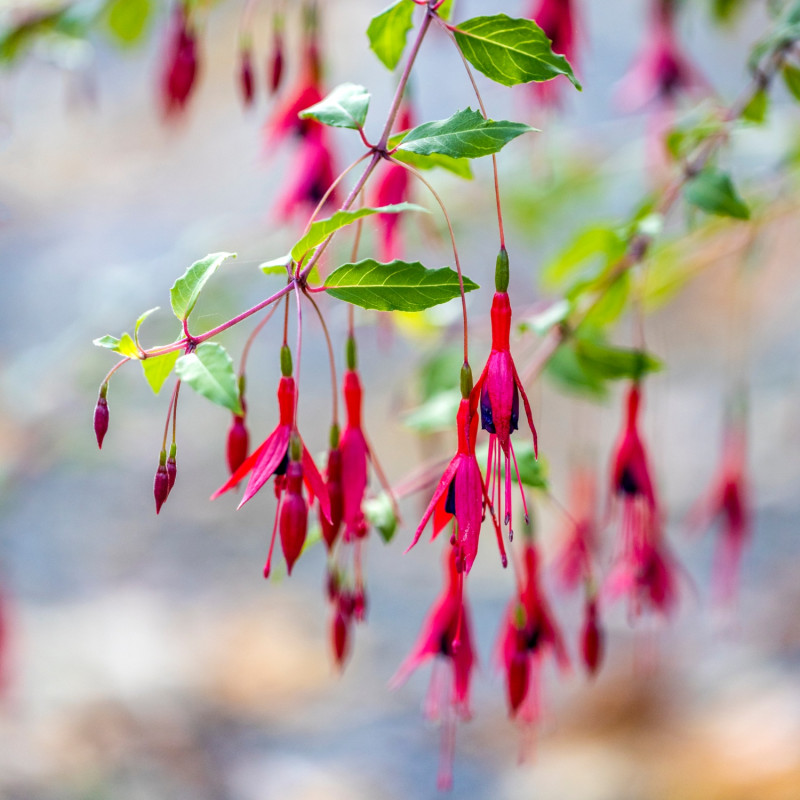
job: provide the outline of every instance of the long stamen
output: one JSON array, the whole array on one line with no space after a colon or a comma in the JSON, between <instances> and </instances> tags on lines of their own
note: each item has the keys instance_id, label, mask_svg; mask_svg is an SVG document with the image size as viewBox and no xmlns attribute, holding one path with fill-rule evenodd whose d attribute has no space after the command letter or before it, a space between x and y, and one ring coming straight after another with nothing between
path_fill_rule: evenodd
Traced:
<instances>
[{"instance_id":1,"label":"long stamen","mask_svg":"<svg viewBox=\"0 0 800 800\"><path fill-rule=\"evenodd\" d=\"M283 496L283 492L281 492L278 502L269 550L263 573L265 579L269 578L271 571L271 563L278 527Z\"/></svg>"},{"instance_id":2,"label":"long stamen","mask_svg":"<svg viewBox=\"0 0 800 800\"><path fill-rule=\"evenodd\" d=\"M515 453L514 451L513 444L509 441L510 452L513 459L514 466L523 506L525 523L529 524L529 516L525 494L523 487Z\"/></svg>"}]
</instances>

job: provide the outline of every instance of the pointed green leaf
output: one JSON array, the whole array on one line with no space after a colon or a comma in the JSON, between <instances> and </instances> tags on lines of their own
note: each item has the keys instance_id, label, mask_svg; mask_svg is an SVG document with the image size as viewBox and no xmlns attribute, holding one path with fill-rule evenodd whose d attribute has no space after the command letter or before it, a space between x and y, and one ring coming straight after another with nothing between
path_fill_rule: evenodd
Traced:
<instances>
[{"instance_id":1,"label":"pointed green leaf","mask_svg":"<svg viewBox=\"0 0 800 800\"><path fill-rule=\"evenodd\" d=\"M638 380L648 373L659 371L663 368L662 362L645 351L617 347L607 344L601 338L579 338L575 344L575 351L579 360L585 369L598 379L618 380L623 379Z\"/></svg>"},{"instance_id":2,"label":"pointed green leaf","mask_svg":"<svg viewBox=\"0 0 800 800\"><path fill-rule=\"evenodd\" d=\"M291 254L286 254L278 258L258 264L264 274L269 275L275 274L288 275L288 270L292 262Z\"/></svg>"},{"instance_id":3,"label":"pointed green leaf","mask_svg":"<svg viewBox=\"0 0 800 800\"><path fill-rule=\"evenodd\" d=\"M116 352L119 352L120 339L110 335L106 335L94 339L92 343L96 346L106 348Z\"/></svg>"},{"instance_id":4,"label":"pointed green leaf","mask_svg":"<svg viewBox=\"0 0 800 800\"><path fill-rule=\"evenodd\" d=\"M121 355L138 359L140 356L139 350L136 344L129 334L123 333L120 339L117 350Z\"/></svg>"},{"instance_id":5,"label":"pointed green leaf","mask_svg":"<svg viewBox=\"0 0 800 800\"><path fill-rule=\"evenodd\" d=\"M228 258L235 257L235 253L220 252L207 255L206 257L193 263L181 278L177 279L170 290L170 300L173 311L178 319L182 321L190 315L204 286L219 266Z\"/></svg>"},{"instance_id":6,"label":"pointed green leaf","mask_svg":"<svg viewBox=\"0 0 800 800\"><path fill-rule=\"evenodd\" d=\"M448 119L425 123L411 130L402 140L398 146L398 151L406 151L424 155L441 154L456 158L476 158L496 153L507 143L522 134L537 130L525 124L507 121L497 121L486 119L477 111L468 108L457 112Z\"/></svg>"},{"instance_id":7,"label":"pointed green leaf","mask_svg":"<svg viewBox=\"0 0 800 800\"><path fill-rule=\"evenodd\" d=\"M135 324L134 331L134 337L135 343L138 348L139 344L138 332L141 325L145 320L149 316L161 307L154 307L144 312L137 320Z\"/></svg>"},{"instance_id":8,"label":"pointed green leaf","mask_svg":"<svg viewBox=\"0 0 800 800\"><path fill-rule=\"evenodd\" d=\"M393 214L405 211L419 211L427 213L427 209L418 205L404 202L375 208L366 207L351 211L337 211L331 218L315 221L311 226L308 232L293 246L290 257L297 262L310 250L314 249L336 230L349 225L364 217L380 213Z\"/></svg>"},{"instance_id":9,"label":"pointed green leaf","mask_svg":"<svg viewBox=\"0 0 800 800\"><path fill-rule=\"evenodd\" d=\"M439 167L467 180L471 180L473 176L469 160L465 158L456 158L438 153L423 155L409 151L397 150L392 154L394 159L419 169L424 170L432 169ZM390 149L393 147L390 140Z\"/></svg>"},{"instance_id":10,"label":"pointed green leaf","mask_svg":"<svg viewBox=\"0 0 800 800\"><path fill-rule=\"evenodd\" d=\"M325 281L325 288L330 295L364 308L385 311L398 311L417 312L445 302L460 296L458 274L448 267L433 270L425 268L419 261L410 263L397 260L387 263L379 263L371 258L359 262L342 265L331 273ZM463 280L465 292L480 287L465 276Z\"/></svg>"},{"instance_id":11,"label":"pointed green leaf","mask_svg":"<svg viewBox=\"0 0 800 800\"><path fill-rule=\"evenodd\" d=\"M506 86L534 81L542 82L563 74L580 90L581 86L575 77L571 66L564 56L553 53L549 39L536 23L528 19L514 19L502 14L491 16L477 17L459 24L454 31L456 40L465 58L477 69L491 79Z\"/></svg>"},{"instance_id":12,"label":"pointed green leaf","mask_svg":"<svg viewBox=\"0 0 800 800\"><path fill-rule=\"evenodd\" d=\"M688 182L683 191L688 202L709 213L746 220L750 218L750 210L738 194L728 174L714 168L706 168Z\"/></svg>"},{"instance_id":13,"label":"pointed green leaf","mask_svg":"<svg viewBox=\"0 0 800 800\"><path fill-rule=\"evenodd\" d=\"M766 91L762 89L754 93L752 97L742 112L742 118L755 124L763 124L766 120L769 102L769 97Z\"/></svg>"},{"instance_id":14,"label":"pointed green leaf","mask_svg":"<svg viewBox=\"0 0 800 800\"><path fill-rule=\"evenodd\" d=\"M414 7L412 0L398 0L370 21L367 31L371 49L389 70L394 70L398 63L405 48L408 31L413 27L412 19Z\"/></svg>"},{"instance_id":15,"label":"pointed green leaf","mask_svg":"<svg viewBox=\"0 0 800 800\"><path fill-rule=\"evenodd\" d=\"M153 10L152 0L112 0L107 9L107 21L109 29L119 44L129 46L136 43L142 36L147 26Z\"/></svg>"},{"instance_id":16,"label":"pointed green leaf","mask_svg":"<svg viewBox=\"0 0 800 800\"><path fill-rule=\"evenodd\" d=\"M787 88L792 95L796 100L800 101L800 68L787 64L783 68L782 74Z\"/></svg>"},{"instance_id":17,"label":"pointed green leaf","mask_svg":"<svg viewBox=\"0 0 800 800\"><path fill-rule=\"evenodd\" d=\"M197 392L213 402L230 410L235 414L243 414L240 402L237 381L234 373L233 362L224 347L215 342L205 342L197 347L195 352L181 356L175 366L176 373L181 380L187 383Z\"/></svg>"},{"instance_id":18,"label":"pointed green leaf","mask_svg":"<svg viewBox=\"0 0 800 800\"><path fill-rule=\"evenodd\" d=\"M323 124L339 128L358 129L363 127L369 106L370 96L364 87L350 83L344 83L333 89L323 100L301 111L298 116L302 119L312 118Z\"/></svg>"},{"instance_id":19,"label":"pointed green leaf","mask_svg":"<svg viewBox=\"0 0 800 800\"><path fill-rule=\"evenodd\" d=\"M363 505L364 513L367 519L376 528L385 544L390 543L396 531L398 523L390 497L386 492L382 492L374 498L366 500Z\"/></svg>"},{"instance_id":20,"label":"pointed green leaf","mask_svg":"<svg viewBox=\"0 0 800 800\"><path fill-rule=\"evenodd\" d=\"M171 373L180 354L178 350L158 356L149 357L141 361L142 366L145 378L155 394L158 394L164 383Z\"/></svg>"}]
</instances>

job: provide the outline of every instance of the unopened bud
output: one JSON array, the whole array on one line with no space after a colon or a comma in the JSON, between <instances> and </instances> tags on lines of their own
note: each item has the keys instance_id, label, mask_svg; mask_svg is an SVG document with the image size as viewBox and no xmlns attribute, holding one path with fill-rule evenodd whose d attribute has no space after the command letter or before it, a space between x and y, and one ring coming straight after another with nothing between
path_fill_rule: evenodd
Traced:
<instances>
[{"instance_id":1,"label":"unopened bud","mask_svg":"<svg viewBox=\"0 0 800 800\"><path fill-rule=\"evenodd\" d=\"M598 622L597 605L595 600L591 600L586 605L586 613L581 638L581 650L582 658L589 674L594 676L599 668L604 652L604 634Z\"/></svg>"},{"instance_id":2,"label":"unopened bud","mask_svg":"<svg viewBox=\"0 0 800 800\"><path fill-rule=\"evenodd\" d=\"M102 448L102 444L108 428L109 420L109 414L106 396L107 392L107 384L102 384L97 403L94 412L94 428L99 448Z\"/></svg>"},{"instance_id":3,"label":"unopened bud","mask_svg":"<svg viewBox=\"0 0 800 800\"><path fill-rule=\"evenodd\" d=\"M168 478L168 495L171 491L175 482L177 472L176 457L176 444L172 442L170 449L169 456L166 463L166 467Z\"/></svg>"},{"instance_id":4,"label":"unopened bud","mask_svg":"<svg viewBox=\"0 0 800 800\"><path fill-rule=\"evenodd\" d=\"M497 292L502 293L506 293L508 289L509 279L509 260L506 248L502 246L496 259L495 282L495 287Z\"/></svg>"},{"instance_id":5,"label":"unopened bud","mask_svg":"<svg viewBox=\"0 0 800 800\"><path fill-rule=\"evenodd\" d=\"M340 610L335 616L333 622L332 639L334 655L337 664L341 669L347 656L349 638L348 621Z\"/></svg>"},{"instance_id":6,"label":"unopened bud","mask_svg":"<svg viewBox=\"0 0 800 800\"><path fill-rule=\"evenodd\" d=\"M283 345L281 348L280 355L281 373L283 377L291 377L292 375L293 368L291 352L287 345Z\"/></svg>"},{"instance_id":7,"label":"unopened bud","mask_svg":"<svg viewBox=\"0 0 800 800\"><path fill-rule=\"evenodd\" d=\"M465 361L461 369L460 378L460 382L462 398L467 399L469 398L473 388L473 377L470 365Z\"/></svg>"},{"instance_id":8,"label":"unopened bud","mask_svg":"<svg viewBox=\"0 0 800 800\"><path fill-rule=\"evenodd\" d=\"M273 39L273 50L268 70L268 83L271 93L274 94L280 87L284 70L284 55L283 36L280 30L276 30Z\"/></svg>"},{"instance_id":9,"label":"unopened bud","mask_svg":"<svg viewBox=\"0 0 800 800\"><path fill-rule=\"evenodd\" d=\"M228 466L231 474L235 473L244 461L247 455L249 444L249 434L243 417L238 415L234 415L232 423L228 433L226 453Z\"/></svg>"},{"instance_id":10,"label":"unopened bud","mask_svg":"<svg viewBox=\"0 0 800 800\"><path fill-rule=\"evenodd\" d=\"M294 564L302 551L305 542L307 529L307 503L302 494L303 469L302 464L297 461L291 461L287 469L287 493L280 510L279 528L282 548L287 565L287 570L290 576Z\"/></svg>"},{"instance_id":11,"label":"unopened bud","mask_svg":"<svg viewBox=\"0 0 800 800\"><path fill-rule=\"evenodd\" d=\"M507 686L509 704L512 716L514 716L524 700L528 690L529 680L529 667L527 654L523 651L515 650L508 665Z\"/></svg>"},{"instance_id":12,"label":"unopened bud","mask_svg":"<svg viewBox=\"0 0 800 800\"><path fill-rule=\"evenodd\" d=\"M337 448L329 451L326 472L326 485L330 506L330 520L327 519L320 507L319 518L323 537L330 552L338 537L341 527L343 515L343 490L341 480L341 451Z\"/></svg>"},{"instance_id":13,"label":"unopened bud","mask_svg":"<svg viewBox=\"0 0 800 800\"><path fill-rule=\"evenodd\" d=\"M156 513L158 514L169 493L169 478L166 465L166 451L162 449L159 459L159 463L154 480L154 495L156 507Z\"/></svg>"}]
</instances>

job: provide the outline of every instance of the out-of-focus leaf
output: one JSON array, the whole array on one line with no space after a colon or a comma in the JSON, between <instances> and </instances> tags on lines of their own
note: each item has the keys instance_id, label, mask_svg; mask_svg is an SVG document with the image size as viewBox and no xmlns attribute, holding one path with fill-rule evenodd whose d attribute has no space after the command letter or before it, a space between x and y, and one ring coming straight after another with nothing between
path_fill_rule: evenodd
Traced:
<instances>
[{"instance_id":1,"label":"out-of-focus leaf","mask_svg":"<svg viewBox=\"0 0 800 800\"><path fill-rule=\"evenodd\" d=\"M458 388L441 391L431 396L421 405L406 414L403 421L405 426L424 434L449 430L453 428L461 398L461 394Z\"/></svg>"},{"instance_id":2,"label":"out-of-focus leaf","mask_svg":"<svg viewBox=\"0 0 800 800\"><path fill-rule=\"evenodd\" d=\"M752 98L742 111L742 118L755 124L764 124L766 120L769 102L769 97L766 91L762 89L753 94Z\"/></svg>"},{"instance_id":3,"label":"out-of-focus leaf","mask_svg":"<svg viewBox=\"0 0 800 800\"><path fill-rule=\"evenodd\" d=\"M384 65L390 70L394 70L399 62L406 45L407 35L413 24L412 19L414 7L412 0L398 0L371 20L367 29L367 33L371 48Z\"/></svg>"},{"instance_id":4,"label":"out-of-focus leaf","mask_svg":"<svg viewBox=\"0 0 800 800\"><path fill-rule=\"evenodd\" d=\"M391 542L397 529L398 521L390 498L386 492L382 492L375 497L366 500L363 505L364 513L367 519L376 529L385 543Z\"/></svg>"},{"instance_id":5,"label":"out-of-focus leaf","mask_svg":"<svg viewBox=\"0 0 800 800\"><path fill-rule=\"evenodd\" d=\"M152 0L113 0L107 8L107 21L109 29L117 41L124 46L129 46L138 42L142 37L151 18L153 9Z\"/></svg>"},{"instance_id":6,"label":"out-of-focus leaf","mask_svg":"<svg viewBox=\"0 0 800 800\"><path fill-rule=\"evenodd\" d=\"M738 194L728 174L712 167L707 167L685 184L684 194L688 202L709 213L745 220L750 218L750 212L748 207Z\"/></svg>"},{"instance_id":7,"label":"out-of-focus leaf","mask_svg":"<svg viewBox=\"0 0 800 800\"><path fill-rule=\"evenodd\" d=\"M528 317L521 322L518 327L521 332L531 330L541 336L545 334L551 328L567 319L572 310L572 304L566 299L561 299L550 304L545 308L539 312Z\"/></svg>"}]
</instances>

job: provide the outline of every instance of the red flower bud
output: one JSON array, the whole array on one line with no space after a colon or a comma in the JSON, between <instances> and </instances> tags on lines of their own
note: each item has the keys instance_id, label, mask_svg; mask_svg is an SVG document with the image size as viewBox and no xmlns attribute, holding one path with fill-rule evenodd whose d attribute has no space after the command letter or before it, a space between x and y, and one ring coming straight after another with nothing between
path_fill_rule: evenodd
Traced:
<instances>
[{"instance_id":1,"label":"red flower bud","mask_svg":"<svg viewBox=\"0 0 800 800\"><path fill-rule=\"evenodd\" d=\"M334 448L329 451L326 472L326 483L330 504L330 511L331 517L330 522L320 510L319 517L323 537L329 551L333 548L340 531L343 515L343 491L341 479L341 452L338 448Z\"/></svg>"},{"instance_id":2,"label":"red flower bud","mask_svg":"<svg viewBox=\"0 0 800 800\"><path fill-rule=\"evenodd\" d=\"M196 36L190 22L186 4L181 4L176 7L168 43L161 86L162 100L167 115L183 110L194 87L198 69L198 52Z\"/></svg>"},{"instance_id":3,"label":"red flower bud","mask_svg":"<svg viewBox=\"0 0 800 800\"><path fill-rule=\"evenodd\" d=\"M590 675L595 675L602 660L604 649L604 634L598 623L596 600L590 600L586 605L584 623L581 638L581 652L584 663Z\"/></svg>"},{"instance_id":4,"label":"red flower bud","mask_svg":"<svg viewBox=\"0 0 800 800\"><path fill-rule=\"evenodd\" d=\"M249 445L249 434L244 422L244 417L238 415L234 415L232 424L229 430L228 434L226 455L230 472L233 474L237 471L246 458Z\"/></svg>"},{"instance_id":5,"label":"red flower bud","mask_svg":"<svg viewBox=\"0 0 800 800\"><path fill-rule=\"evenodd\" d=\"M166 451L162 450L160 456L159 464L154 479L154 495L156 507L156 513L158 514L169 493L169 478L166 465Z\"/></svg>"},{"instance_id":6,"label":"red flower bud","mask_svg":"<svg viewBox=\"0 0 800 800\"><path fill-rule=\"evenodd\" d=\"M102 448L102 444L108 428L109 420L109 414L106 396L106 387L104 386L101 390L94 412L94 428L99 448Z\"/></svg>"},{"instance_id":7,"label":"red flower bud","mask_svg":"<svg viewBox=\"0 0 800 800\"><path fill-rule=\"evenodd\" d=\"M166 463L166 468L168 479L168 494L171 492L175 482L177 472L176 457L176 448L174 442L171 447L170 453Z\"/></svg>"},{"instance_id":8,"label":"red flower bud","mask_svg":"<svg viewBox=\"0 0 800 800\"><path fill-rule=\"evenodd\" d=\"M334 655L337 664L341 669L348 654L349 634L348 620L340 610L334 617L332 629L332 639Z\"/></svg>"},{"instance_id":9,"label":"red flower bud","mask_svg":"<svg viewBox=\"0 0 800 800\"><path fill-rule=\"evenodd\" d=\"M273 40L273 51L268 71L268 83L271 95L279 89L281 83L284 70L283 38L281 33L276 31Z\"/></svg>"},{"instance_id":10,"label":"red flower bud","mask_svg":"<svg viewBox=\"0 0 800 800\"><path fill-rule=\"evenodd\" d=\"M307 503L302 494L303 474L303 468L300 461L290 461L286 472L287 483L286 496L281 507L279 525L281 544L287 566L287 570L290 575L294 564L301 552L305 541L307 529Z\"/></svg>"},{"instance_id":11,"label":"red flower bud","mask_svg":"<svg viewBox=\"0 0 800 800\"><path fill-rule=\"evenodd\" d=\"M514 716L524 700L528 691L529 679L529 661L526 649L525 634L524 630L517 630L517 643L515 651L507 664L507 691L511 715Z\"/></svg>"},{"instance_id":12,"label":"red flower bud","mask_svg":"<svg viewBox=\"0 0 800 800\"><path fill-rule=\"evenodd\" d=\"M242 96L245 106L251 106L254 98L254 73L253 73L251 52L249 48L243 48L240 53L240 68L239 79Z\"/></svg>"}]
</instances>

